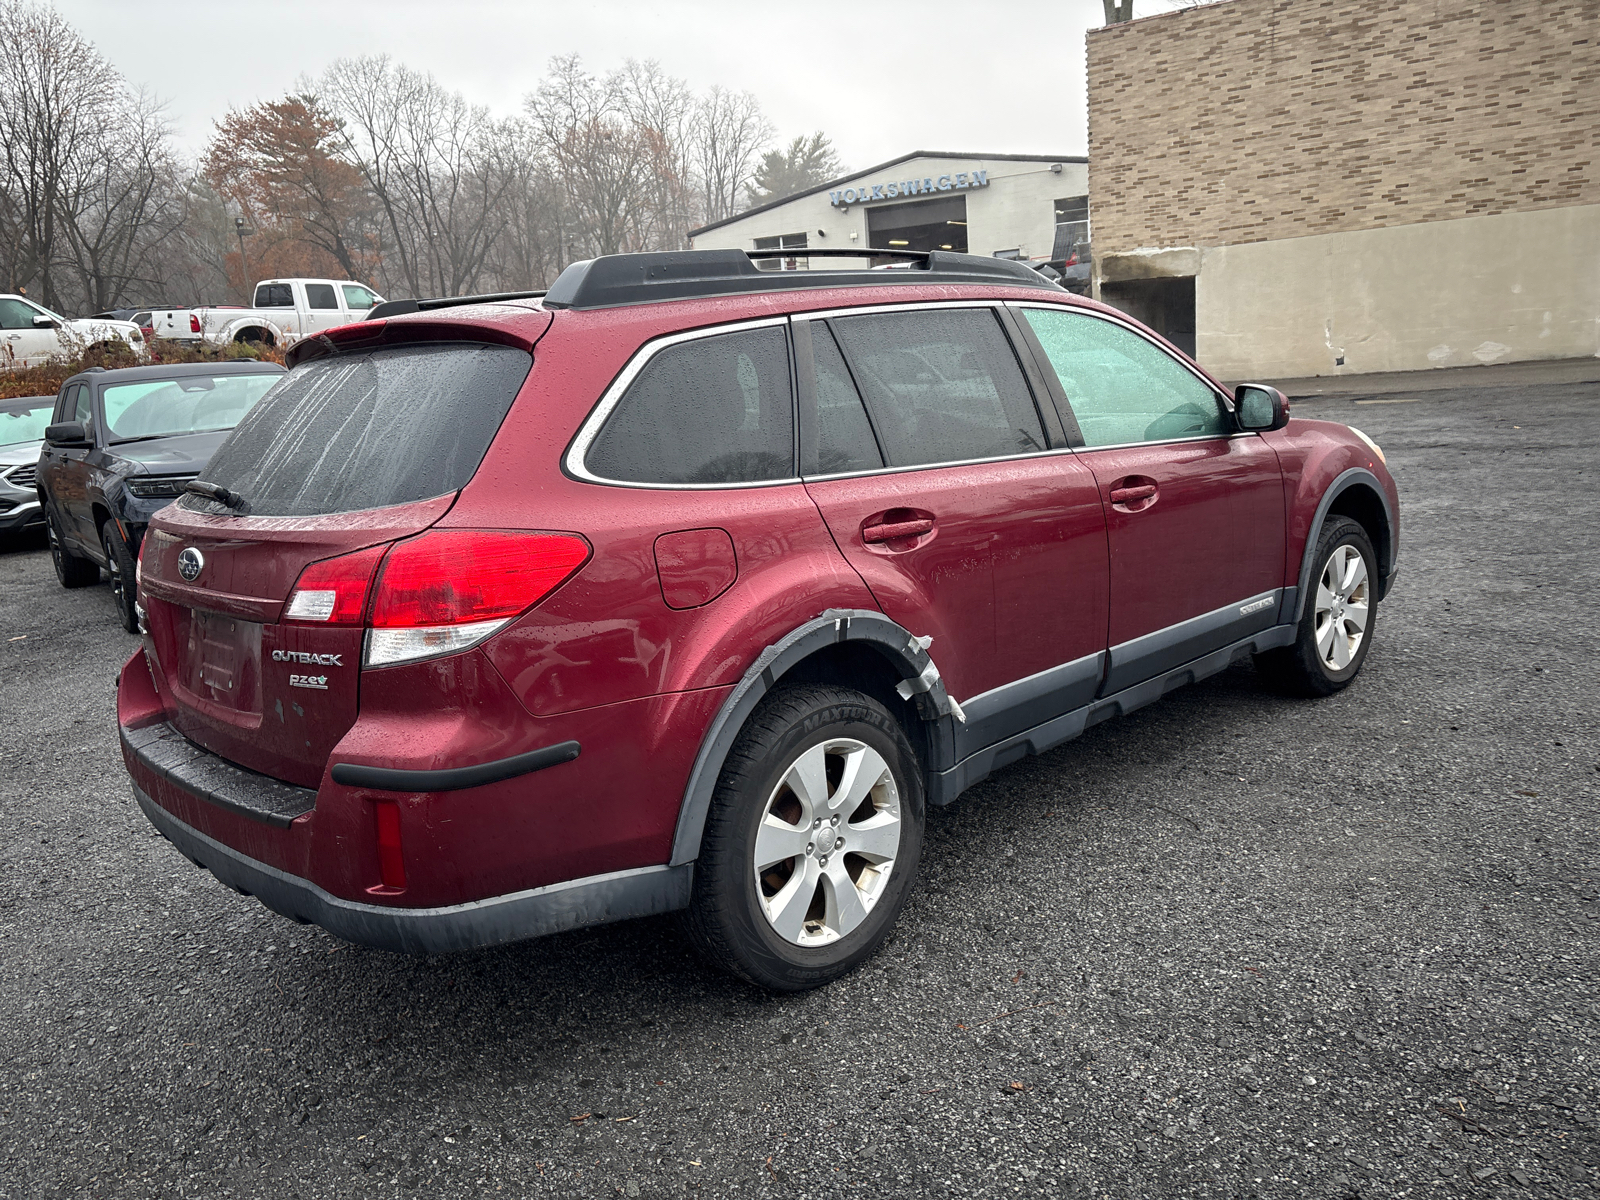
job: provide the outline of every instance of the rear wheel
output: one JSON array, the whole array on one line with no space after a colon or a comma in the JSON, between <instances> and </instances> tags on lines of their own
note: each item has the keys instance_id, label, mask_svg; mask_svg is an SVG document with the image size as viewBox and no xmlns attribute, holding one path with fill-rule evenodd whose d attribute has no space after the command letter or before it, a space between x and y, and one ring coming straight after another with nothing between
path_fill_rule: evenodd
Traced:
<instances>
[{"instance_id":1,"label":"rear wheel","mask_svg":"<svg viewBox=\"0 0 1600 1200\"><path fill-rule=\"evenodd\" d=\"M95 585L99 580L99 567L93 562L75 553L68 548L58 528L57 519L52 515L47 518L48 537L52 561L58 581L64 588L75 589Z\"/></svg>"},{"instance_id":2,"label":"rear wheel","mask_svg":"<svg viewBox=\"0 0 1600 1200\"><path fill-rule=\"evenodd\" d=\"M1364 527L1349 518L1334 517L1323 525L1313 560L1316 564L1293 645L1256 656L1257 667L1275 686L1291 694L1312 697L1328 696L1348 686L1359 672L1370 647L1375 628L1377 606L1374 588L1377 574L1375 553Z\"/></svg>"},{"instance_id":3,"label":"rear wheel","mask_svg":"<svg viewBox=\"0 0 1600 1200\"><path fill-rule=\"evenodd\" d=\"M924 799L916 755L899 724L879 702L851 689L803 684L775 690L751 718L724 765L707 819L687 922L693 940L712 963L762 987L788 992L819 986L844 974L875 952L892 927L914 877L922 844Z\"/></svg>"},{"instance_id":4,"label":"rear wheel","mask_svg":"<svg viewBox=\"0 0 1600 1200\"><path fill-rule=\"evenodd\" d=\"M102 543L107 561L113 599L119 623L130 633L139 633L136 605L136 563L114 521L107 520L101 530Z\"/></svg>"}]
</instances>

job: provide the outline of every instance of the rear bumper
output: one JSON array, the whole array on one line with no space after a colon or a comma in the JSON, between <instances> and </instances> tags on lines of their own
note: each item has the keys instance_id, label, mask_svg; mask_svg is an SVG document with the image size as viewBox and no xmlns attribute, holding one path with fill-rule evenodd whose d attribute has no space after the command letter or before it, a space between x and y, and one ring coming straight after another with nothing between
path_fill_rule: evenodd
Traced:
<instances>
[{"instance_id":1,"label":"rear bumper","mask_svg":"<svg viewBox=\"0 0 1600 1200\"><path fill-rule=\"evenodd\" d=\"M646 867L593 876L449 907L405 909L365 904L335 897L307 880L251 858L200 832L166 811L135 785L134 797L156 829L192 861L232 889L253 896L275 912L301 923L315 924L354 944L407 953L439 953L474 949L513 942L597 924L672 911L687 906L693 865Z\"/></svg>"}]
</instances>

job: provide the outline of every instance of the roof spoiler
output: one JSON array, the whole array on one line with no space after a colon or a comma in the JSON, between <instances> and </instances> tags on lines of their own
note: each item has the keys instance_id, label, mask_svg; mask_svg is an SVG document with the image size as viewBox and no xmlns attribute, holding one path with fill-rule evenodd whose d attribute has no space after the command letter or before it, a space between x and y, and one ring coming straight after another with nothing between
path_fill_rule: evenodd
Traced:
<instances>
[{"instance_id":1,"label":"roof spoiler","mask_svg":"<svg viewBox=\"0 0 1600 1200\"><path fill-rule=\"evenodd\" d=\"M418 312L466 305L494 303L522 299L534 299L546 296L546 291L520 291L466 296L417 299L406 299L386 301L375 306L366 314L364 320L369 321Z\"/></svg>"}]
</instances>

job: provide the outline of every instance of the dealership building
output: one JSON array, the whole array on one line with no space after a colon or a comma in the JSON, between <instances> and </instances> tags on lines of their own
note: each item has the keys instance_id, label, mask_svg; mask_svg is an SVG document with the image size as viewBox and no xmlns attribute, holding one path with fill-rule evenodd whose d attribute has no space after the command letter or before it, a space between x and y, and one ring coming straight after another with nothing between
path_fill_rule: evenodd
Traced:
<instances>
[{"instance_id":1,"label":"dealership building","mask_svg":"<svg viewBox=\"0 0 1600 1200\"><path fill-rule=\"evenodd\" d=\"M1089 239L1087 160L1083 157L992 154L965 154L917 151L690 231L693 249L773 250L778 255L761 263L773 269L804 267L806 249L861 249L867 259L871 249L926 251L937 249L1042 262L1061 259L1072 245Z\"/></svg>"},{"instance_id":2,"label":"dealership building","mask_svg":"<svg viewBox=\"0 0 1600 1200\"><path fill-rule=\"evenodd\" d=\"M1228 0L1097 29L1088 34L1089 151L1096 295L1197 349L1199 361L1225 378L1289 378L1600 355L1600 27L1595 0L1552 0L1536 5L1457 0L1401 5L1370 0Z\"/></svg>"}]
</instances>

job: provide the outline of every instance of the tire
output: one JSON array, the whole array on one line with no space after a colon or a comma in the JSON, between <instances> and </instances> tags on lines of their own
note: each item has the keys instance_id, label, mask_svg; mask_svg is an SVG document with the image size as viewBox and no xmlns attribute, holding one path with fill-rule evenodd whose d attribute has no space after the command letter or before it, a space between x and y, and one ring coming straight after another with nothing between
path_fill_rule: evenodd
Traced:
<instances>
[{"instance_id":1,"label":"tire","mask_svg":"<svg viewBox=\"0 0 1600 1200\"><path fill-rule=\"evenodd\" d=\"M818 987L843 975L874 954L891 929L914 878L922 844L925 806L920 763L900 724L879 702L855 690L825 685L792 685L774 690L750 718L724 763L708 814L685 923L693 943L712 964L758 986L783 993Z\"/></svg>"},{"instance_id":2,"label":"tire","mask_svg":"<svg viewBox=\"0 0 1600 1200\"><path fill-rule=\"evenodd\" d=\"M1362 525L1346 517L1331 517L1321 529L1313 559L1314 568L1294 644L1256 656L1256 667L1277 690L1303 697L1325 697L1346 688L1359 673L1375 636L1377 561L1370 539Z\"/></svg>"},{"instance_id":3,"label":"tire","mask_svg":"<svg viewBox=\"0 0 1600 1200\"><path fill-rule=\"evenodd\" d=\"M99 582L100 574L99 567L93 562L69 550L59 532L56 518L52 515L47 518L48 539L53 564L58 581L63 588L76 589L94 585Z\"/></svg>"},{"instance_id":4,"label":"tire","mask_svg":"<svg viewBox=\"0 0 1600 1200\"><path fill-rule=\"evenodd\" d=\"M101 527L101 538L108 565L107 569L118 623L129 633L140 633L136 608L136 562L113 520L107 520Z\"/></svg>"}]
</instances>

